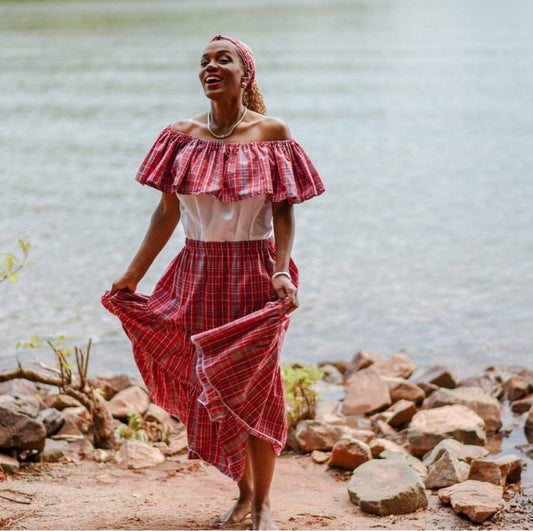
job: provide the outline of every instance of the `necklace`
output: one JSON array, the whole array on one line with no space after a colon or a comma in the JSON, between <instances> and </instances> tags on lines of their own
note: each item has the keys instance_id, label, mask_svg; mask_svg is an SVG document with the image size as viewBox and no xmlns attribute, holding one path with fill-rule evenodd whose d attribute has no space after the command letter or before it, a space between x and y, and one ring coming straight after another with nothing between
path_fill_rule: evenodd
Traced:
<instances>
[{"instance_id":1,"label":"necklace","mask_svg":"<svg viewBox=\"0 0 533 531\"><path fill-rule=\"evenodd\" d=\"M209 131L212 136L218 139L224 139L232 135L236 128L240 125L244 118L247 112L247 108L248 107L244 106L244 111L239 119L226 134L216 134L211 128L211 114L208 110L207 117L207 127Z\"/></svg>"}]
</instances>

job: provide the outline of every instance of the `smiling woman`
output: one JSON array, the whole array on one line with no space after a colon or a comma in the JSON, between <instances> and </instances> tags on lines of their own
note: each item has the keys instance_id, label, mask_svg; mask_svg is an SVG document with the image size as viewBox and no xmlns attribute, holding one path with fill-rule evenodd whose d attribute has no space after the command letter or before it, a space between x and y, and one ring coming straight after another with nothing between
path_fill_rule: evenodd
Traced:
<instances>
[{"instance_id":1,"label":"smiling woman","mask_svg":"<svg viewBox=\"0 0 533 531\"><path fill-rule=\"evenodd\" d=\"M266 111L255 77L254 53L243 42L217 34L201 55L199 79L211 104L208 113L176 122L162 131L139 169L136 180L162 191L160 202L153 214L147 234L125 274L116 281L102 299L104 306L119 317L132 344L136 363L155 401L186 424L190 458L202 458L238 482L239 494L237 502L213 523L218 526L230 525L252 515L252 529L276 529L270 513L269 493L277 454L283 449L286 437L286 408L279 361L280 349L292 311L298 307L298 272L291 258L295 227L293 205L323 193L324 187L318 173L301 147L292 139L284 121L263 115ZM150 297L135 293L138 284L181 220L186 236L186 245L170 265Z\"/></svg>"}]
</instances>

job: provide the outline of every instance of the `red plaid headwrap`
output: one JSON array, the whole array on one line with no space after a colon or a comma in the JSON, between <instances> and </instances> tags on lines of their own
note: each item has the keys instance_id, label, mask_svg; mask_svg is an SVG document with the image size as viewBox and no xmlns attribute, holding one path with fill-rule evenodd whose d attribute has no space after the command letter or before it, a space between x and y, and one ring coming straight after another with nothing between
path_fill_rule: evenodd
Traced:
<instances>
[{"instance_id":1,"label":"red plaid headwrap","mask_svg":"<svg viewBox=\"0 0 533 531\"><path fill-rule=\"evenodd\" d=\"M217 34L212 38L210 42L217 40L225 40L231 43L235 47L241 58L248 72L249 77L245 89L246 91L250 90L255 80L255 61L253 52L249 46L242 42L229 36L225 36L221 34Z\"/></svg>"}]
</instances>

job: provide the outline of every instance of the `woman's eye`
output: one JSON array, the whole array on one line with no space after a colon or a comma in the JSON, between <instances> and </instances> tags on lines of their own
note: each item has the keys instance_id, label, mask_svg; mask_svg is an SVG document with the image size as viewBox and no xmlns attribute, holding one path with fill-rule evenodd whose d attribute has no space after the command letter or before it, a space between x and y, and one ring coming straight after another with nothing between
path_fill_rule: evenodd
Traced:
<instances>
[{"instance_id":1,"label":"woman's eye","mask_svg":"<svg viewBox=\"0 0 533 531\"><path fill-rule=\"evenodd\" d=\"M207 66L208 62L207 64L207 61L202 61L200 64L201 67L203 67Z\"/></svg>"},{"instance_id":2,"label":"woman's eye","mask_svg":"<svg viewBox=\"0 0 533 531\"><path fill-rule=\"evenodd\" d=\"M226 58L222 58L218 61L225 64L226 63L230 62L230 60Z\"/></svg>"}]
</instances>

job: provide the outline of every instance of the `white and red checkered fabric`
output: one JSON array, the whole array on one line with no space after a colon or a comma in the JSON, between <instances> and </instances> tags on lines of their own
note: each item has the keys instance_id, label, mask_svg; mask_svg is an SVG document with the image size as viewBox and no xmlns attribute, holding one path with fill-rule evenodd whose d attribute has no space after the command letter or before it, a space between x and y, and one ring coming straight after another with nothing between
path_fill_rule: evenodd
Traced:
<instances>
[{"instance_id":1,"label":"white and red checkered fabric","mask_svg":"<svg viewBox=\"0 0 533 531\"><path fill-rule=\"evenodd\" d=\"M279 353L289 319L273 290L270 278L276 261L272 240L229 242L207 242L187 240L184 248L170 265L150 296L120 290L110 297L107 292L102 299L104 306L119 318L132 343L135 360L142 376L155 402L179 418L187 427L190 458L204 459L235 480L240 479L244 471L249 433L270 442L277 454L283 448L286 436L286 409L279 363ZM293 262L289 268L296 283L299 275Z\"/></svg>"},{"instance_id":2,"label":"white and red checkered fabric","mask_svg":"<svg viewBox=\"0 0 533 531\"><path fill-rule=\"evenodd\" d=\"M207 193L225 203L230 203L265 193L272 202L287 200L291 203L298 203L307 200L324 192L325 188L314 165L299 144L294 139L275 141L237 143L203 140L178 131L168 125L160 134L141 165L136 178L139 182L153 187L163 192L190 195Z\"/></svg>"}]
</instances>

